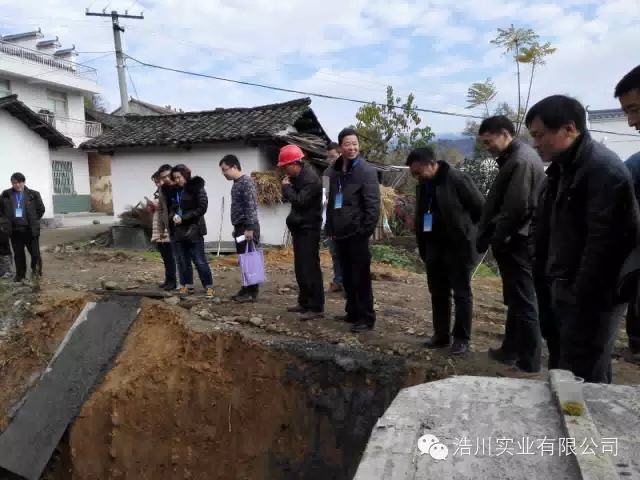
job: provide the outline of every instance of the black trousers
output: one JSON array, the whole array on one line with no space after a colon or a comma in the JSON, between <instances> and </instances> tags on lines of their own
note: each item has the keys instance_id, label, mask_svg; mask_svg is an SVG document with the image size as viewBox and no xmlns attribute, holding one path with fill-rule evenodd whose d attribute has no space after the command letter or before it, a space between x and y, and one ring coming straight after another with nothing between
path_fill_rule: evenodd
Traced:
<instances>
[{"instance_id":1,"label":"black trousers","mask_svg":"<svg viewBox=\"0 0 640 480\"><path fill-rule=\"evenodd\" d=\"M251 295L257 298L259 291L259 284L254 284L256 285L243 286L239 293ZM253 227L253 246L258 247L260 243L260 230L259 226L255 226L257 227ZM235 242L237 254L244 254L247 250L247 241L241 242ZM234 227L233 237L235 238L244 235L246 228L242 225L238 225Z\"/></svg>"},{"instance_id":2,"label":"black trousers","mask_svg":"<svg viewBox=\"0 0 640 480\"><path fill-rule=\"evenodd\" d=\"M343 269L343 285L347 298L345 311L350 322L374 326L376 319L373 296L371 266L371 255L368 236L360 234L341 239L336 239L336 245L340 262Z\"/></svg>"},{"instance_id":3,"label":"black trousers","mask_svg":"<svg viewBox=\"0 0 640 480\"><path fill-rule=\"evenodd\" d=\"M294 252L294 264L296 280L299 287L298 305L305 310L316 312L323 312L325 301L322 271L320 263L320 240L321 234L320 230L310 229L291 232Z\"/></svg>"},{"instance_id":4,"label":"black trousers","mask_svg":"<svg viewBox=\"0 0 640 480\"><path fill-rule=\"evenodd\" d=\"M11 243L13 251L16 271L16 278L21 279L25 279L27 267L25 250L29 253L31 260L31 269L32 273L38 276L42 276L42 261L40 251L39 236L33 236L30 231L13 230L11 238Z\"/></svg>"},{"instance_id":5,"label":"black trousers","mask_svg":"<svg viewBox=\"0 0 640 480\"><path fill-rule=\"evenodd\" d=\"M640 353L640 283L639 281L635 300L629 303L626 316L626 330L628 338L628 345L631 352L635 354Z\"/></svg>"},{"instance_id":6,"label":"black trousers","mask_svg":"<svg viewBox=\"0 0 640 480\"><path fill-rule=\"evenodd\" d=\"M473 300L471 281L473 266L456 260L454 256L448 252L442 252L425 261L428 288L431 296L434 337L439 340L448 341L453 333L453 339L468 343L471 337ZM452 307L451 300L452 294L455 305L455 319L453 329L451 333L451 321Z\"/></svg>"},{"instance_id":7,"label":"black trousers","mask_svg":"<svg viewBox=\"0 0 640 480\"><path fill-rule=\"evenodd\" d=\"M501 348L506 355L515 357L517 367L527 372L539 372L541 365L541 336L537 301L527 237L516 234L506 245L491 249L499 267L502 280L504 302L507 307L507 317L505 327L505 334Z\"/></svg>"},{"instance_id":8,"label":"black trousers","mask_svg":"<svg viewBox=\"0 0 640 480\"><path fill-rule=\"evenodd\" d=\"M161 257L163 261L165 274L164 283L167 285L177 285L177 275L176 260L174 254L174 247L172 242L158 242L157 247L160 253Z\"/></svg>"},{"instance_id":9,"label":"black trousers","mask_svg":"<svg viewBox=\"0 0 640 480\"><path fill-rule=\"evenodd\" d=\"M558 368L571 371L575 375L591 383L611 383L612 377L611 357L622 317L624 313L625 305L582 306L578 304L569 281L556 279L547 283L551 302L550 307L552 326L543 329L550 353L550 368ZM552 357L557 364L551 366Z\"/></svg>"}]
</instances>

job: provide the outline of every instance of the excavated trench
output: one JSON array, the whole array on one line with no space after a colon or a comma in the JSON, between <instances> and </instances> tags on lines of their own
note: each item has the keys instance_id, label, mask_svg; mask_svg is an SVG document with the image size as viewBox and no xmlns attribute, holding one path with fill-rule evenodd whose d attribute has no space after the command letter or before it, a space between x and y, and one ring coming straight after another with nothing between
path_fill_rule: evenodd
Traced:
<instances>
[{"instance_id":1,"label":"excavated trench","mask_svg":"<svg viewBox=\"0 0 640 480\"><path fill-rule=\"evenodd\" d=\"M99 478L261 480L303 479L308 480L351 479L354 475L374 424L402 388L435 379L436 373L423 366L410 365L401 357L373 356L360 352L342 350L336 346L256 336L238 332L198 332L186 327L180 310L159 302L145 300L138 318L131 328L120 354L100 385L89 398L60 444L46 474L47 479L92 480Z\"/></svg>"}]
</instances>

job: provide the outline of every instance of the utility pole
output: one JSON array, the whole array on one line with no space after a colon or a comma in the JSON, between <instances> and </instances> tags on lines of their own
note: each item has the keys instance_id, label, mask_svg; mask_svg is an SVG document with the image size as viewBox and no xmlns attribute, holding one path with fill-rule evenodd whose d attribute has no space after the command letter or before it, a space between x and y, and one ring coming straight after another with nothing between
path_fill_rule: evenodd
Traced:
<instances>
[{"instance_id":1,"label":"utility pole","mask_svg":"<svg viewBox=\"0 0 640 480\"><path fill-rule=\"evenodd\" d=\"M117 66L118 79L121 102L121 110L123 115L129 114L128 103L128 96L125 72L124 55L122 50L121 33L126 30L119 24L119 18L134 19L144 19L143 15L130 15L125 10L125 14L120 14L115 10L110 13L102 12L103 13L91 12L87 9L86 16L109 17L112 19L114 42Z\"/></svg>"}]
</instances>

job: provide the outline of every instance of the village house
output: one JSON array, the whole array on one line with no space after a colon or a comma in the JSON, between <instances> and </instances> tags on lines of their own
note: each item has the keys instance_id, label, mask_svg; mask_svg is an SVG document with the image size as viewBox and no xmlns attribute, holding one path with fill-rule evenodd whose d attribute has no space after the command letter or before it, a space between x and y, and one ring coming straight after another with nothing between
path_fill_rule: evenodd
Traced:
<instances>
[{"instance_id":1,"label":"village house","mask_svg":"<svg viewBox=\"0 0 640 480\"><path fill-rule=\"evenodd\" d=\"M195 174L204 178L209 198L209 207L206 217L208 228L207 242L216 242L222 226L222 240L230 240L232 231L229 212L231 184L220 173L219 162L225 154L235 154L240 160L244 171L248 174L275 171L279 149L288 143L294 143L302 148L310 162L318 166L320 171L326 167L327 146L330 140L311 108L309 97L283 103L246 108L220 108L209 111L175 113L164 115L128 115L98 137L85 141L79 147L92 154L110 158L113 212L116 216L135 205L153 192L150 176L162 164L187 164ZM290 209L290 205L276 202L265 202L260 207L261 234L263 243L278 245L285 243L286 233L285 219Z\"/></svg>"},{"instance_id":2,"label":"village house","mask_svg":"<svg viewBox=\"0 0 640 480\"><path fill-rule=\"evenodd\" d=\"M48 39L39 31L0 36L0 102L2 106L0 113L0 141L3 146L3 154L0 163L0 181L8 185L10 175L18 169L26 175L28 185L41 192L46 209L45 218L53 218L54 213L85 212L91 211L89 171L89 164L87 154L77 148L80 143L101 134L101 123L85 119L84 98L99 93L96 70L76 63L75 47L62 48L57 38ZM41 148L46 143L47 150Z\"/></svg>"},{"instance_id":3,"label":"village house","mask_svg":"<svg viewBox=\"0 0 640 480\"><path fill-rule=\"evenodd\" d=\"M601 142L616 153L624 162L633 154L640 150L640 138L628 124L626 116L621 109L605 109L603 110L587 110L589 127L592 136L594 140Z\"/></svg>"}]
</instances>

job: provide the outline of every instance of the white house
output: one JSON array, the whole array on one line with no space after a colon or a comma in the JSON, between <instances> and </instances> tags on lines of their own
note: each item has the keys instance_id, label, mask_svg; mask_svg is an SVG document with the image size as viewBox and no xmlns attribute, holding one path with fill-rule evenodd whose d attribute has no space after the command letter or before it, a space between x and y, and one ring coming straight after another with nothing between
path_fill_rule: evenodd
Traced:
<instances>
[{"instance_id":1,"label":"white house","mask_svg":"<svg viewBox=\"0 0 640 480\"><path fill-rule=\"evenodd\" d=\"M75 47L63 49L57 39L45 39L39 30L31 32L0 37L0 98L16 94L19 101L34 112L63 135L71 139L71 145L52 148L46 164L29 165L32 160L26 161L30 146L24 144L24 156L17 162L12 162L5 156L0 157L0 184L8 184L10 174L17 170L25 174L28 185L42 193L47 209L45 216L50 218L55 213L90 211L90 186L87 154L77 148L80 143L101 134L101 123L85 121L84 97L99 93L96 70L76 63ZM18 137L10 138L8 131L0 130L0 138L3 144L15 142Z\"/></svg>"},{"instance_id":2,"label":"white house","mask_svg":"<svg viewBox=\"0 0 640 480\"><path fill-rule=\"evenodd\" d=\"M99 137L85 141L79 148L92 153L111 156L111 176L113 211L116 216L152 194L155 188L149 178L161 164L187 164L194 174L204 178L209 199L209 208L205 217L208 229L207 242L217 241L221 225L223 242L231 239L232 228L230 220L230 195L231 183L222 176L218 162L227 154L235 154L239 159L245 173L275 170L279 149L287 143L296 143L305 151L310 159L324 167L329 139L310 107L311 99L305 98L288 102L249 108L218 109L210 111L178 113L167 115L125 116L122 123L111 128ZM261 238L263 243L279 245L284 243L286 229L285 218L291 208L288 204L260 207Z\"/></svg>"},{"instance_id":3,"label":"white house","mask_svg":"<svg viewBox=\"0 0 640 480\"><path fill-rule=\"evenodd\" d=\"M596 141L601 142L616 153L624 161L632 155L640 150L640 137L633 128L629 127L626 116L621 109L608 109L604 110L592 110L588 111L588 117L590 133Z\"/></svg>"}]
</instances>

